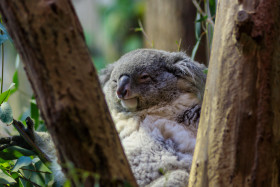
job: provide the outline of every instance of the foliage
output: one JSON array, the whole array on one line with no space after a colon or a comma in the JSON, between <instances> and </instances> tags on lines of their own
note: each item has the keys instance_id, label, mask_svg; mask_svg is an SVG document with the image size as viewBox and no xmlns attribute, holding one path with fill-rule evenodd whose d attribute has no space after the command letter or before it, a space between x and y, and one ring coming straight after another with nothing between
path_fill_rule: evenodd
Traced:
<instances>
[{"instance_id":1,"label":"foliage","mask_svg":"<svg viewBox=\"0 0 280 187\"><path fill-rule=\"evenodd\" d=\"M141 32L152 49L153 47L154 49L154 41L150 39L146 32L145 31L141 21L139 19L138 21L139 27L135 28L134 31L137 32ZM181 39L179 44L176 40L176 42L178 46L178 52L181 44Z\"/></svg>"},{"instance_id":2,"label":"foliage","mask_svg":"<svg viewBox=\"0 0 280 187\"><path fill-rule=\"evenodd\" d=\"M3 162L2 160L0 163L0 184L4 184L7 185L7 184L15 186L52 186L54 183L53 176L52 178L51 172L38 158L34 158L26 156L21 156L16 160L11 160Z\"/></svg>"},{"instance_id":3,"label":"foliage","mask_svg":"<svg viewBox=\"0 0 280 187\"><path fill-rule=\"evenodd\" d=\"M112 4L105 6L99 6L99 13L101 21L101 28L100 28L104 38L102 46L89 46L93 59L95 66L98 70L105 67L107 64L111 63L117 59L123 54L129 51L142 47L142 34L134 31L134 30L138 25L138 20L143 18L144 10L144 1L140 0L115 0ZM85 32L86 40L92 38L92 33ZM93 41L98 39L93 38Z\"/></svg>"},{"instance_id":4,"label":"foliage","mask_svg":"<svg viewBox=\"0 0 280 187\"><path fill-rule=\"evenodd\" d=\"M51 172L49 168L46 167L40 159L36 156L34 152L20 147L15 146L11 146L0 151L0 186L13 186L17 187L34 186L52 186L54 183L54 179ZM0 120L5 124L11 124L13 120L12 109L8 102L11 95L17 92L19 87L18 70L18 65L20 60L17 54L16 63L16 69L13 76L13 82L10 86L6 91L2 91L2 87L4 79L4 72L2 71L1 80L0 108ZM39 111L33 96L30 103L31 104L30 109L29 115L34 119L35 123L35 129L39 129L40 125L44 126L41 119L40 121ZM9 36L4 26L0 22L0 28L1 32L0 39L0 44L2 47L2 70L4 65L4 42L8 41L12 41Z\"/></svg>"},{"instance_id":5,"label":"foliage","mask_svg":"<svg viewBox=\"0 0 280 187\"><path fill-rule=\"evenodd\" d=\"M196 0L192 0L193 3L197 10L197 12L195 24L195 31L196 43L192 51L192 53L191 58L194 59L199 46L203 36L206 36L207 48L207 50L208 62L209 60L213 36L215 18L216 10L216 0L204 0L203 2ZM203 5L204 9L205 10L202 9L200 5Z\"/></svg>"},{"instance_id":6,"label":"foliage","mask_svg":"<svg viewBox=\"0 0 280 187\"><path fill-rule=\"evenodd\" d=\"M5 149L0 152L0 186L6 184L4 185L23 186L51 186L55 183L52 175L50 169L46 167L38 157L34 156L34 152L17 146L13 146ZM7 102L9 97L11 93L12 87L7 90L0 95L1 104L0 109L0 120L4 123L9 124L12 122L13 118L12 114L12 110L10 106ZM32 116L38 117L39 112L37 106L32 113L37 114Z\"/></svg>"},{"instance_id":7,"label":"foliage","mask_svg":"<svg viewBox=\"0 0 280 187\"><path fill-rule=\"evenodd\" d=\"M123 0L116 0L112 6L105 9L101 9L101 13L104 25L104 30L106 34L105 38L109 38L110 42L114 44L120 54L126 53L132 49L139 48L141 45L141 39L139 34L134 32L133 30L137 25L137 20L142 17L144 11L143 2L139 1Z\"/></svg>"},{"instance_id":8,"label":"foliage","mask_svg":"<svg viewBox=\"0 0 280 187\"><path fill-rule=\"evenodd\" d=\"M0 44L3 44L5 41L10 40L12 43L12 40L8 34L7 30L6 29L2 23L2 22L1 20L0 27L1 32L0 39Z\"/></svg>"}]
</instances>

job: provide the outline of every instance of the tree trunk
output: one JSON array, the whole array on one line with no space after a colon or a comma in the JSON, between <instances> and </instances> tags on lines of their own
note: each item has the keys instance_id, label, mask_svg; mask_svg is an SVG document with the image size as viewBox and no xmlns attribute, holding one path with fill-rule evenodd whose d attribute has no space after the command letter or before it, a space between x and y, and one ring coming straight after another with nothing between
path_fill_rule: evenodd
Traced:
<instances>
[{"instance_id":1,"label":"tree trunk","mask_svg":"<svg viewBox=\"0 0 280 187\"><path fill-rule=\"evenodd\" d=\"M137 186L121 146L118 136L106 105L103 93L99 84L97 75L85 44L82 29L72 6L70 0L26 0L22 1L14 0L0 0L0 10L10 34L14 41L14 43L21 56L24 63L26 72L36 95L36 100L49 131L52 136L58 151L58 155L61 163L72 162L76 168L82 169L100 175L100 184L103 186L115 186L119 184L123 184L127 181L134 186ZM93 186L95 181L93 177L86 180L86 186Z\"/></svg>"},{"instance_id":2,"label":"tree trunk","mask_svg":"<svg viewBox=\"0 0 280 187\"><path fill-rule=\"evenodd\" d=\"M159 49L170 51L178 51L177 41L178 45L181 39L181 45L180 50L186 51L187 54L191 55L192 50L196 42L195 35L195 25L196 9L193 4L191 0L149 0L146 2L145 25L144 30L147 32L148 40L146 37L145 43L146 47L152 47L152 42L154 48ZM203 38L197 52L195 60L199 62L207 64L205 43L204 45L205 38Z\"/></svg>"},{"instance_id":3,"label":"tree trunk","mask_svg":"<svg viewBox=\"0 0 280 187\"><path fill-rule=\"evenodd\" d=\"M280 0L267 0L263 1L255 0L223 1L219 1L209 69L197 138L197 143L194 156L190 178L189 186L280 186L280 177L279 173L280 165L280 76L280 18L279 14Z\"/></svg>"}]
</instances>

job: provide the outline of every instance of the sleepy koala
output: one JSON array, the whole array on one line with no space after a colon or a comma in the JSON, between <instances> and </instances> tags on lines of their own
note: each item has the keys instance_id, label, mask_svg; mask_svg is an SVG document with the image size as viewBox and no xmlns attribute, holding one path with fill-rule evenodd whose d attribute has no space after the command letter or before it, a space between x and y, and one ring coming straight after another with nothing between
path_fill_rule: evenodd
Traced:
<instances>
[{"instance_id":1,"label":"sleepy koala","mask_svg":"<svg viewBox=\"0 0 280 187\"><path fill-rule=\"evenodd\" d=\"M200 115L200 108L205 84L206 76L203 72L204 66L193 61L182 52L171 53L163 51L147 49L139 49L131 52L125 55L106 69L100 72L100 81L102 85L110 111L114 121L127 157L138 184L142 186L186 186L191 165L195 143L197 127Z\"/></svg>"},{"instance_id":2,"label":"sleepy koala","mask_svg":"<svg viewBox=\"0 0 280 187\"><path fill-rule=\"evenodd\" d=\"M99 78L112 116L126 155L139 186L168 187L187 185L196 139L196 135L200 114L200 108L202 100L206 78L204 72L205 66L193 61L186 55L182 52L168 52L159 50L147 49L140 49L128 53L123 56L117 61L100 72ZM54 172L57 180L63 183L64 178L60 168L56 161L55 150L49 136L45 134L40 134L34 131L34 139L36 144L53 160Z\"/></svg>"}]
</instances>

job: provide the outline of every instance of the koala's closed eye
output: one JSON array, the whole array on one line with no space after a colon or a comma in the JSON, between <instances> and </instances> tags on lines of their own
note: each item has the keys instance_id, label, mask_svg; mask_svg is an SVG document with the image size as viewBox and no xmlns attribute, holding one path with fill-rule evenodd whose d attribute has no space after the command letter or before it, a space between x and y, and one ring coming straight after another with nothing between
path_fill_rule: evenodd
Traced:
<instances>
[{"instance_id":1,"label":"koala's closed eye","mask_svg":"<svg viewBox=\"0 0 280 187\"><path fill-rule=\"evenodd\" d=\"M141 73L138 80L140 83L145 83L151 80L151 78L149 74L147 73Z\"/></svg>"}]
</instances>

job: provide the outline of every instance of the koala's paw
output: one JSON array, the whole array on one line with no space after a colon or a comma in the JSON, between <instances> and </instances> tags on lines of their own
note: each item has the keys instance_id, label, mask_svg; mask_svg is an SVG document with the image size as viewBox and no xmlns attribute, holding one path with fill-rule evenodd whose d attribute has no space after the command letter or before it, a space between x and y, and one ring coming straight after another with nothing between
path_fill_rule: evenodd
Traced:
<instances>
[{"instance_id":1,"label":"koala's paw","mask_svg":"<svg viewBox=\"0 0 280 187\"><path fill-rule=\"evenodd\" d=\"M178 121L185 124L185 125L189 126L191 125L195 127L196 128L198 128L199 119L200 119L201 106L199 105L195 105L191 107L186 110L183 114L183 115L180 116Z\"/></svg>"},{"instance_id":2,"label":"koala's paw","mask_svg":"<svg viewBox=\"0 0 280 187\"><path fill-rule=\"evenodd\" d=\"M23 124L19 121L15 120L13 120L13 124L20 133L21 135L20 135L9 137L0 138L0 151L2 151L2 150L12 146L18 146L27 149L32 150L32 148L25 140L22 135L22 134L27 134L25 135L33 141L34 141L34 124L31 118L29 117L27 117L25 121L26 121L27 127L25 128Z\"/></svg>"}]
</instances>

